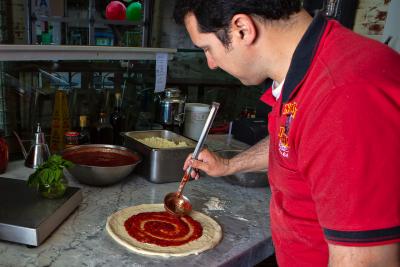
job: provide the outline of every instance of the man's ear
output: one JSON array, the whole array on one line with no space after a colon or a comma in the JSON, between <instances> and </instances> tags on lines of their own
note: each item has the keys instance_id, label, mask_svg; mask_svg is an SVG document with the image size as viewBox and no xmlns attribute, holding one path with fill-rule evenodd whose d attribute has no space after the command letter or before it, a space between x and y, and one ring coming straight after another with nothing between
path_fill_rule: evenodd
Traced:
<instances>
[{"instance_id":1,"label":"man's ear","mask_svg":"<svg viewBox=\"0 0 400 267\"><path fill-rule=\"evenodd\" d=\"M232 18L231 23L231 33L233 38L238 38L239 41L243 41L245 45L249 45L251 44L256 40L257 36L257 28L253 20L250 16L243 14L237 14Z\"/></svg>"}]
</instances>

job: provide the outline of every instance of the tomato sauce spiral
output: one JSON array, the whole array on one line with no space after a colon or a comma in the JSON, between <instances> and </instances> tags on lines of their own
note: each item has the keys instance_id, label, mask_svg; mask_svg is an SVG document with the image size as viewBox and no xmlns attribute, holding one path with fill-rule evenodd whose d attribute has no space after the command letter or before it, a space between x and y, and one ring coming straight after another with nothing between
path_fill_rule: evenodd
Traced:
<instances>
[{"instance_id":1,"label":"tomato sauce spiral","mask_svg":"<svg viewBox=\"0 0 400 267\"><path fill-rule=\"evenodd\" d=\"M181 217L177 217L166 212L144 212L132 216L125 221L124 226L129 235L140 242L153 244L164 247L173 246L180 246L201 237L203 229L200 223L196 221L191 217L186 215Z\"/></svg>"}]
</instances>

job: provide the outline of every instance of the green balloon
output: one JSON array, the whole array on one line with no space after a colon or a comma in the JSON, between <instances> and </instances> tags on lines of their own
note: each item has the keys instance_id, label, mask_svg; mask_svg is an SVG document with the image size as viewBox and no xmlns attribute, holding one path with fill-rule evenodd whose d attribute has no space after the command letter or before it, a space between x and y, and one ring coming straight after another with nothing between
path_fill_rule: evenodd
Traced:
<instances>
[{"instance_id":1,"label":"green balloon","mask_svg":"<svg viewBox=\"0 0 400 267\"><path fill-rule=\"evenodd\" d=\"M133 21L137 21L141 20L142 16L142 6L140 2L134 2L130 4L129 5L126 10L126 16L128 20Z\"/></svg>"}]
</instances>

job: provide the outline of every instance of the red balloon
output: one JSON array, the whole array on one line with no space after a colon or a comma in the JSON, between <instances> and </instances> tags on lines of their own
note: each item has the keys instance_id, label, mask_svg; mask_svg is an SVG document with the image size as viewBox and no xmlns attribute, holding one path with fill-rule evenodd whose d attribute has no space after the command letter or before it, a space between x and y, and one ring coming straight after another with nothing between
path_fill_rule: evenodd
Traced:
<instances>
[{"instance_id":1,"label":"red balloon","mask_svg":"<svg viewBox=\"0 0 400 267\"><path fill-rule=\"evenodd\" d=\"M126 8L124 4L118 1L112 1L107 5L106 10L106 18L110 20L125 20L126 16Z\"/></svg>"}]
</instances>

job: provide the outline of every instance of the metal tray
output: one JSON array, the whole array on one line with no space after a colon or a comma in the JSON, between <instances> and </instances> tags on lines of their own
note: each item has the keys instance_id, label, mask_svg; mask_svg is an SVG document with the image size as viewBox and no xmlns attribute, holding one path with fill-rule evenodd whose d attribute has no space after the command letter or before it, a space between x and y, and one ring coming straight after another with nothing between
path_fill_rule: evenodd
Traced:
<instances>
[{"instance_id":1,"label":"metal tray","mask_svg":"<svg viewBox=\"0 0 400 267\"><path fill-rule=\"evenodd\" d=\"M196 145L196 142L183 136L167 130L152 130L148 131L136 131L121 133L124 137L125 145L129 148L140 153L144 159L137 167L136 172L153 183L164 183L180 181L184 173L182 169L185 160L189 153L193 152ZM136 140L145 138L147 137L158 137L170 140L176 142L185 141L188 145L187 147L171 148L152 148Z\"/></svg>"}]
</instances>

